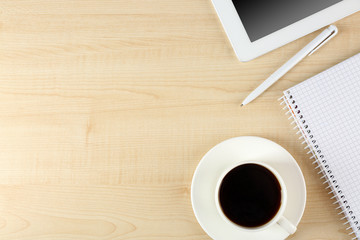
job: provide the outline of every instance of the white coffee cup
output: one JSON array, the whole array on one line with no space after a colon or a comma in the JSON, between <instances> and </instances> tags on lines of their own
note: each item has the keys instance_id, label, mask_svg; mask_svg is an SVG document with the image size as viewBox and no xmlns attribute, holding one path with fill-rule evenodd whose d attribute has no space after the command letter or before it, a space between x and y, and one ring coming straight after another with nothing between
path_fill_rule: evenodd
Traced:
<instances>
[{"instance_id":1,"label":"white coffee cup","mask_svg":"<svg viewBox=\"0 0 360 240\"><path fill-rule=\"evenodd\" d=\"M297 227L293 224L283 216L284 212L287 202L287 193L286 186L283 180L277 171L268 165L264 163L255 161L251 161L249 162L244 162L236 164L222 172L219 178L216 186L215 195L215 201L218 212L226 222L244 230L249 231L260 231L270 227L277 224L285 230L290 234L295 233ZM219 192L220 186L225 176L233 169L244 164L256 164L266 168L276 177L281 187L281 201L280 206L275 216L269 221L265 224L258 227L247 227L241 226L233 222L225 216L220 205Z\"/></svg>"}]
</instances>

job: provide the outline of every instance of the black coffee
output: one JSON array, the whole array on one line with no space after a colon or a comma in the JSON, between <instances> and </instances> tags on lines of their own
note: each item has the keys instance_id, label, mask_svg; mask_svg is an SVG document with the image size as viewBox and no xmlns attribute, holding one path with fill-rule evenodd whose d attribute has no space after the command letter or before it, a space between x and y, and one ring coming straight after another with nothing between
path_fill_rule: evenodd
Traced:
<instances>
[{"instance_id":1,"label":"black coffee","mask_svg":"<svg viewBox=\"0 0 360 240\"><path fill-rule=\"evenodd\" d=\"M223 179L219 189L219 200L221 208L228 219L237 224L244 227L258 227L263 225L270 221L277 213L281 204L281 187L277 179L271 171L261 165L255 164L244 164L232 169Z\"/></svg>"}]
</instances>

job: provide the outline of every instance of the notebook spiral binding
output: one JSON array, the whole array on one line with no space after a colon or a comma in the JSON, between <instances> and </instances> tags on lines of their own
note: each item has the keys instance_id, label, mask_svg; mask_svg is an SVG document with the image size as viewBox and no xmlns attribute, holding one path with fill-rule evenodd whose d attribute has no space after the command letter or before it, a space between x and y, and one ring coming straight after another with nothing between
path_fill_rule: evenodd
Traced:
<instances>
[{"instance_id":1,"label":"notebook spiral binding","mask_svg":"<svg viewBox=\"0 0 360 240\"><path fill-rule=\"evenodd\" d=\"M351 235L356 235L351 240L359 239L356 233L360 233L360 219L357 219L352 210L349 204L338 183L336 178L333 174L331 168L327 162L326 158L322 152L320 147L317 143L316 139L307 123L306 119L298 108L296 101L289 91L286 91L287 94L277 100L281 101L280 105L286 104L282 109L288 111L284 115L290 115L288 120L292 120L291 125L295 124L295 127L292 129L299 129L296 133L297 135L301 133L299 139L303 139L302 144L306 144L305 148L310 150L306 153L311 155L310 159L313 160L312 164L318 165L314 168L320 171L316 172L323 175L319 178L323 180L323 184L327 184L326 190L330 189L328 193L334 195L329 199L335 199L334 204L338 204L338 207L334 208L337 210L341 210L337 215L345 215L339 219L343 220L346 219L346 222L342 225L348 225L347 230L351 229L354 230L348 234Z\"/></svg>"}]
</instances>

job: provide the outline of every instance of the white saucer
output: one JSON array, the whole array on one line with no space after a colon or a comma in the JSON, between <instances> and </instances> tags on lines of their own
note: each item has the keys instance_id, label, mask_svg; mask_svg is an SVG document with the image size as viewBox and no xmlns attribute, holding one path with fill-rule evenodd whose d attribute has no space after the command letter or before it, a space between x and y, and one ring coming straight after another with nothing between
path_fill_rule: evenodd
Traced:
<instances>
[{"instance_id":1,"label":"white saucer","mask_svg":"<svg viewBox=\"0 0 360 240\"><path fill-rule=\"evenodd\" d=\"M306 202L306 190L305 181L300 168L294 158L283 148L279 145L269 140L263 138L245 136L230 139L220 143L211 149L201 160L194 174L191 189L191 197L193 209L196 217L201 226L209 236L216 240L237 240L241 239L252 240L282 240L288 237L289 233L282 228L277 223L261 231L246 231L232 224L226 222L218 212L215 203L215 190L218 178L223 171L233 165L245 161L258 161L266 163L275 169L281 176L285 183L288 194L288 200L284 215L292 223L297 226L300 221L304 211Z\"/></svg>"}]
</instances>

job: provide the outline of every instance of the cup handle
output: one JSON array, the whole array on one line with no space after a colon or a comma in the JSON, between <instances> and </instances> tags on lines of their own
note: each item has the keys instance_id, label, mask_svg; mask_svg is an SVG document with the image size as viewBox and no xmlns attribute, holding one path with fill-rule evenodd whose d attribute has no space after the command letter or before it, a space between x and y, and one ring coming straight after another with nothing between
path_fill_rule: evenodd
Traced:
<instances>
[{"instance_id":1,"label":"cup handle","mask_svg":"<svg viewBox=\"0 0 360 240\"><path fill-rule=\"evenodd\" d=\"M282 216L277 223L279 225L290 234L290 235L295 233L297 229L296 226L295 226L288 220L283 216Z\"/></svg>"}]
</instances>

